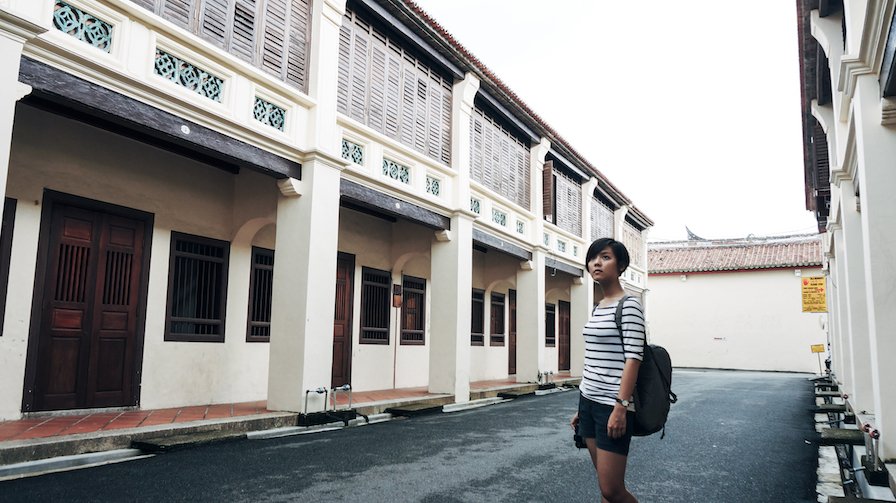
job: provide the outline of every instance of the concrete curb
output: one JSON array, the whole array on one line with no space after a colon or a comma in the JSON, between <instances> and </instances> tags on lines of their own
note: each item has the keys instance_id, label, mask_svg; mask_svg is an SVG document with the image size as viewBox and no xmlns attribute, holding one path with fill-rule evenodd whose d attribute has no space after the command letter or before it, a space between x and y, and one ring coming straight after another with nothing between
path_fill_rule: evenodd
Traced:
<instances>
[{"instance_id":1,"label":"concrete curb","mask_svg":"<svg viewBox=\"0 0 896 503\"><path fill-rule=\"evenodd\" d=\"M152 455L145 455L138 449L118 449L102 452L65 456L0 466L0 481L9 480L55 472L70 470L150 457Z\"/></svg>"}]
</instances>

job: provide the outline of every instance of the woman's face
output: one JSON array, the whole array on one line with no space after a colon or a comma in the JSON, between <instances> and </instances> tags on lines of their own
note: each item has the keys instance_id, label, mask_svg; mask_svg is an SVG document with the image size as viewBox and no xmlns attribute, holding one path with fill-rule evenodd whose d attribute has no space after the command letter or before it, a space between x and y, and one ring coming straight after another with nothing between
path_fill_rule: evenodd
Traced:
<instances>
[{"instance_id":1,"label":"woman's face","mask_svg":"<svg viewBox=\"0 0 896 503\"><path fill-rule=\"evenodd\" d=\"M605 281L619 277L619 270L617 261L612 249L608 246L602 250L587 264L589 272L593 280L599 282Z\"/></svg>"}]
</instances>

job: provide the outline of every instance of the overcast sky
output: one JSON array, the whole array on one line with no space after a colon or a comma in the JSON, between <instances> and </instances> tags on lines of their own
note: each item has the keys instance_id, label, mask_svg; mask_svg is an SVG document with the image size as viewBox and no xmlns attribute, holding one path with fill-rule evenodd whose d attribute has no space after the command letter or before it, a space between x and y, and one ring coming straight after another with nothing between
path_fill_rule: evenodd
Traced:
<instances>
[{"instance_id":1,"label":"overcast sky","mask_svg":"<svg viewBox=\"0 0 896 503\"><path fill-rule=\"evenodd\" d=\"M543 119L655 222L649 240L686 239L685 226L705 239L817 232L813 215L805 209L802 160L796 6L790 1L659 0L414 0L478 58Z\"/></svg>"}]
</instances>

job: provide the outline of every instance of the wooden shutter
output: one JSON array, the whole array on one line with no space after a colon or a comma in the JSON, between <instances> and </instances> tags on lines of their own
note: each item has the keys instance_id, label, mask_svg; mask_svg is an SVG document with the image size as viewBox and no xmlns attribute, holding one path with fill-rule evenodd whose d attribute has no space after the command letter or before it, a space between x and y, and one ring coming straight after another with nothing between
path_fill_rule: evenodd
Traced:
<instances>
[{"instance_id":1,"label":"wooden shutter","mask_svg":"<svg viewBox=\"0 0 896 503\"><path fill-rule=\"evenodd\" d=\"M400 51L389 43L387 54L387 76L385 93L386 99L386 105L385 109L386 119L384 131L382 132L389 137L399 141L399 129L401 113L401 104L402 100L401 95L401 58Z\"/></svg>"},{"instance_id":2,"label":"wooden shutter","mask_svg":"<svg viewBox=\"0 0 896 503\"><path fill-rule=\"evenodd\" d=\"M374 129L381 132L384 131L385 109L386 70L387 60L385 43L381 43L377 40L373 40L371 46L370 76L369 91L368 125Z\"/></svg>"},{"instance_id":3,"label":"wooden shutter","mask_svg":"<svg viewBox=\"0 0 896 503\"><path fill-rule=\"evenodd\" d=\"M193 24L194 15L198 0L159 0L156 13L165 19L184 28L190 29Z\"/></svg>"},{"instance_id":4,"label":"wooden shutter","mask_svg":"<svg viewBox=\"0 0 896 503\"><path fill-rule=\"evenodd\" d=\"M232 17L232 28L228 51L243 60L251 63L255 63L255 45L256 25L258 6L255 0L235 0Z\"/></svg>"},{"instance_id":5,"label":"wooden shutter","mask_svg":"<svg viewBox=\"0 0 896 503\"><path fill-rule=\"evenodd\" d=\"M155 13L155 6L156 0L130 0L134 3L150 11Z\"/></svg>"},{"instance_id":6,"label":"wooden shutter","mask_svg":"<svg viewBox=\"0 0 896 503\"><path fill-rule=\"evenodd\" d=\"M338 73L337 92L337 111L343 114L349 115L349 100L351 83L352 47L352 34L350 13L346 12L340 30Z\"/></svg>"},{"instance_id":7,"label":"wooden shutter","mask_svg":"<svg viewBox=\"0 0 896 503\"><path fill-rule=\"evenodd\" d=\"M299 89L306 90L307 76L307 49L310 37L309 31L310 5L310 0L290 0L290 7L289 40L287 58L286 76L285 80Z\"/></svg>"},{"instance_id":8,"label":"wooden shutter","mask_svg":"<svg viewBox=\"0 0 896 503\"><path fill-rule=\"evenodd\" d=\"M366 123L366 112L367 98L366 93L369 78L367 68L369 44L368 38L368 34L359 30L355 30L353 37L350 96L349 109L349 114L352 118L361 122Z\"/></svg>"},{"instance_id":9,"label":"wooden shutter","mask_svg":"<svg viewBox=\"0 0 896 503\"><path fill-rule=\"evenodd\" d=\"M199 26L199 36L226 50L229 31L229 10L229 0L203 0L202 3Z\"/></svg>"},{"instance_id":10,"label":"wooden shutter","mask_svg":"<svg viewBox=\"0 0 896 503\"><path fill-rule=\"evenodd\" d=\"M553 222L554 220L554 196L553 165L553 161L548 160L544 162L542 182L543 188L543 214L545 220Z\"/></svg>"}]
</instances>

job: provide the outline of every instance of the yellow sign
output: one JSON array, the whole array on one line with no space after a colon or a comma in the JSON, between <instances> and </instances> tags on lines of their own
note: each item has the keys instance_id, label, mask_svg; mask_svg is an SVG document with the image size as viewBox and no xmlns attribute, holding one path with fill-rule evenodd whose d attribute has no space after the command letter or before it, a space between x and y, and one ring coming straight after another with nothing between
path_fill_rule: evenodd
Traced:
<instances>
[{"instance_id":1,"label":"yellow sign","mask_svg":"<svg viewBox=\"0 0 896 503\"><path fill-rule=\"evenodd\" d=\"M801 278L802 296L802 312L815 313L823 313L827 312L826 297L826 282L825 277L807 277Z\"/></svg>"},{"instance_id":2,"label":"yellow sign","mask_svg":"<svg viewBox=\"0 0 896 503\"><path fill-rule=\"evenodd\" d=\"M824 344L813 344L812 346L811 344L811 349L812 353L822 353L826 350Z\"/></svg>"}]
</instances>

